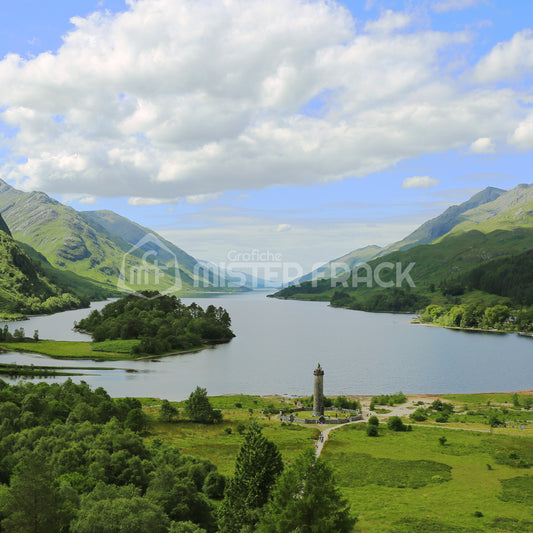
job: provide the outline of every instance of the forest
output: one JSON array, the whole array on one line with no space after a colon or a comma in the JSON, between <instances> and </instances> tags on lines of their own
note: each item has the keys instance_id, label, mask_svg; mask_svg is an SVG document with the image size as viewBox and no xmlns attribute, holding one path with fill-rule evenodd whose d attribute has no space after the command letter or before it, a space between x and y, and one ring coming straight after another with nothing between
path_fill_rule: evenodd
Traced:
<instances>
[{"instance_id":1,"label":"forest","mask_svg":"<svg viewBox=\"0 0 533 533\"><path fill-rule=\"evenodd\" d=\"M263 436L260 424L255 421L250 422L235 463L235 475L227 480L210 461L182 454L176 445L166 443L150 434L151 417L143 411L140 400L133 398L111 398L102 387L92 390L83 380L78 386L69 379L62 384L26 383L10 385L0 379L0 531L44 533L59 532L86 533L99 531L129 533L199 533L253 531L284 533L299 527L302 532L311 532L312 523L342 533L350 532L355 521L333 480L329 467L315 458L311 447L289 467L284 464L277 446ZM205 389L197 387L186 402L183 411L191 423L216 424L222 419L221 413L211 407ZM168 421L181 414L168 401L162 400L158 417Z\"/></svg>"},{"instance_id":2,"label":"forest","mask_svg":"<svg viewBox=\"0 0 533 533\"><path fill-rule=\"evenodd\" d=\"M231 329L231 319L226 309L209 305L205 310L194 302L187 307L176 296L162 295L155 291L144 291L141 297L134 295L128 295L105 306L101 311L95 310L86 318L78 322L76 326L78 330L91 333L95 343L119 339L123 340L138 339L139 343L132 348L134 354L159 354L192 349L215 343L228 342L234 335Z\"/></svg>"}]
</instances>

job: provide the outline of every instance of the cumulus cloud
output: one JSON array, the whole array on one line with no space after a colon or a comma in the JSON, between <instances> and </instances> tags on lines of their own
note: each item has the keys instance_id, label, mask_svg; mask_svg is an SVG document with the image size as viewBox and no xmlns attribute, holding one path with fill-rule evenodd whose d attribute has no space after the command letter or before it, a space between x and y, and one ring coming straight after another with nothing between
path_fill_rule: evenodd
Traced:
<instances>
[{"instance_id":1,"label":"cumulus cloud","mask_svg":"<svg viewBox=\"0 0 533 533\"><path fill-rule=\"evenodd\" d=\"M404 179L402 183L402 188L407 189L415 188L418 189L424 189L436 186L440 183L439 179L426 176L412 176Z\"/></svg>"},{"instance_id":2,"label":"cumulus cloud","mask_svg":"<svg viewBox=\"0 0 533 533\"><path fill-rule=\"evenodd\" d=\"M97 12L85 18L72 18L74 27L59 50L28 59L12 54L0 61L0 120L17 133L4 141L12 156L1 171L21 188L93 197L131 195L130 205L154 205L229 190L260 188L282 184L309 184L375 173L412 156L464 147L485 135L498 140L508 138L526 114L515 90L476 85L465 88L446 61L448 51L470 47L472 35L462 32L449 33L430 30L401 31L411 23L407 14L387 10L358 34L350 11L332 1L263 0L140 0L128 3L128 11L118 14Z\"/></svg>"},{"instance_id":3,"label":"cumulus cloud","mask_svg":"<svg viewBox=\"0 0 533 533\"><path fill-rule=\"evenodd\" d=\"M485 56L478 62L473 74L476 81L481 82L494 82L503 80L520 78L526 74L533 74L533 31L528 29L517 33L508 41L499 43Z\"/></svg>"},{"instance_id":4,"label":"cumulus cloud","mask_svg":"<svg viewBox=\"0 0 533 533\"><path fill-rule=\"evenodd\" d=\"M533 149L533 114L530 114L525 120L521 122L513 133L510 139L511 144L512 144L523 150Z\"/></svg>"},{"instance_id":5,"label":"cumulus cloud","mask_svg":"<svg viewBox=\"0 0 533 533\"><path fill-rule=\"evenodd\" d=\"M94 205L98 204L98 202L96 198L92 196L87 196L89 197L84 197L79 200L79 203L82 204L90 205Z\"/></svg>"},{"instance_id":6,"label":"cumulus cloud","mask_svg":"<svg viewBox=\"0 0 533 533\"><path fill-rule=\"evenodd\" d=\"M470 148L471 152L478 153L495 153L495 146L491 139L487 137L482 137L471 143Z\"/></svg>"},{"instance_id":7,"label":"cumulus cloud","mask_svg":"<svg viewBox=\"0 0 533 533\"><path fill-rule=\"evenodd\" d=\"M387 10L376 20L367 22L365 25L365 30L369 32L375 32L390 33L397 30L401 30L407 28L411 23L411 16L406 13L400 12L395 12L391 10Z\"/></svg>"}]
</instances>

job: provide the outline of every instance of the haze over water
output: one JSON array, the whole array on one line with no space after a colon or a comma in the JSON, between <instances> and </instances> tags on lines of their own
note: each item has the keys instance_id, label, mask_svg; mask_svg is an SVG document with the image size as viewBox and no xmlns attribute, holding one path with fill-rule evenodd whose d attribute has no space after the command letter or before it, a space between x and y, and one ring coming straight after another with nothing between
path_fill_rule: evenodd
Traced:
<instances>
[{"instance_id":1,"label":"haze over water","mask_svg":"<svg viewBox=\"0 0 533 533\"><path fill-rule=\"evenodd\" d=\"M519 391L532 388L533 364L533 339L510 335L470 333L409 324L413 315L376 314L332 308L320 302L285 301L267 298L263 292L248 294L194 299L204 308L211 304L224 307L229 311L236 336L230 343L196 353L162 358L158 360L97 362L53 359L37 355L12 352L0 355L0 362L43 365L110 367L137 371L83 371L94 374L71 378L75 381L83 379L93 387L103 386L112 396L144 396L184 400L197 385L207 388L209 395L229 394L233 393L307 395L312 393L313 371L319 361L325 370L324 386L326 395L392 393L401 390L405 393L450 393ZM72 331L73 322L89 314L88 309L32 318L28 321L10 324L10 330L22 326L30 337L37 328L41 337L59 340L90 340L87 336ZM183 298L184 303L191 303L193 299ZM104 303L95 303L93 307L102 307ZM53 378L55 382L67 378Z\"/></svg>"}]
</instances>

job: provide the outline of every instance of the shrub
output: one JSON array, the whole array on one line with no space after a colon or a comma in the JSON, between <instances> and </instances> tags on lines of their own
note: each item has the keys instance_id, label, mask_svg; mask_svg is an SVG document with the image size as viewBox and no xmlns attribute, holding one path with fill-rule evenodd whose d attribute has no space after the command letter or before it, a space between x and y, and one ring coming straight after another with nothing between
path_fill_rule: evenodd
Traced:
<instances>
[{"instance_id":1,"label":"shrub","mask_svg":"<svg viewBox=\"0 0 533 533\"><path fill-rule=\"evenodd\" d=\"M407 429L400 417L396 416L391 416L387 422L387 426L390 430L398 432L399 431L406 431Z\"/></svg>"},{"instance_id":2,"label":"shrub","mask_svg":"<svg viewBox=\"0 0 533 533\"><path fill-rule=\"evenodd\" d=\"M245 424L241 422L239 422L236 427L237 432L242 435L246 428Z\"/></svg>"},{"instance_id":3,"label":"shrub","mask_svg":"<svg viewBox=\"0 0 533 533\"><path fill-rule=\"evenodd\" d=\"M444 436L441 436L438 440L441 446L444 446L446 444L447 440L448 439Z\"/></svg>"},{"instance_id":4,"label":"shrub","mask_svg":"<svg viewBox=\"0 0 533 533\"><path fill-rule=\"evenodd\" d=\"M447 423L448 421L448 414L443 413L438 415L437 415L435 419L435 422L440 423Z\"/></svg>"},{"instance_id":5,"label":"shrub","mask_svg":"<svg viewBox=\"0 0 533 533\"><path fill-rule=\"evenodd\" d=\"M373 437L377 437L378 435L378 429L376 425L372 425L368 424L366 428L367 437L368 436Z\"/></svg>"},{"instance_id":6,"label":"shrub","mask_svg":"<svg viewBox=\"0 0 533 533\"><path fill-rule=\"evenodd\" d=\"M379 424L379 421L377 417L377 416L374 415L370 417L368 421L368 424L372 426L376 426L376 428Z\"/></svg>"},{"instance_id":7,"label":"shrub","mask_svg":"<svg viewBox=\"0 0 533 533\"><path fill-rule=\"evenodd\" d=\"M427 416L424 409L420 408L417 408L412 414L411 412L410 419L419 422L427 420Z\"/></svg>"},{"instance_id":8,"label":"shrub","mask_svg":"<svg viewBox=\"0 0 533 533\"><path fill-rule=\"evenodd\" d=\"M228 435L232 434L232 428L230 427L225 427L224 430Z\"/></svg>"}]
</instances>

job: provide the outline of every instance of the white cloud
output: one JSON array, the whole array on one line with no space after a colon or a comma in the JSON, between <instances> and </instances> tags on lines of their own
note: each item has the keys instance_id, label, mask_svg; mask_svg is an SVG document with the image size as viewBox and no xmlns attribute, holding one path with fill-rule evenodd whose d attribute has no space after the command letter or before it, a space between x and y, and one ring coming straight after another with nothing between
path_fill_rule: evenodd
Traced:
<instances>
[{"instance_id":1,"label":"white cloud","mask_svg":"<svg viewBox=\"0 0 533 533\"><path fill-rule=\"evenodd\" d=\"M523 150L533 149L533 114L530 114L525 120L521 122L511 136L510 143L514 145Z\"/></svg>"},{"instance_id":2,"label":"white cloud","mask_svg":"<svg viewBox=\"0 0 533 533\"><path fill-rule=\"evenodd\" d=\"M471 143L470 148L471 152L478 153L495 153L495 146L491 139L487 137L482 137Z\"/></svg>"},{"instance_id":3,"label":"white cloud","mask_svg":"<svg viewBox=\"0 0 533 533\"><path fill-rule=\"evenodd\" d=\"M395 12L391 10L386 10L381 14L380 18L374 21L370 21L365 24L365 31L369 32L384 33L390 33L407 28L411 23L411 16L406 13L400 12Z\"/></svg>"},{"instance_id":4,"label":"white cloud","mask_svg":"<svg viewBox=\"0 0 533 533\"><path fill-rule=\"evenodd\" d=\"M286 232L292 230L292 226L289 224L283 223L285 224L279 224L276 229L277 232Z\"/></svg>"},{"instance_id":5,"label":"white cloud","mask_svg":"<svg viewBox=\"0 0 533 533\"><path fill-rule=\"evenodd\" d=\"M420 189L424 189L436 186L440 183L439 179L426 176L412 176L404 179L402 183L402 188L407 189L413 188Z\"/></svg>"},{"instance_id":6,"label":"white cloud","mask_svg":"<svg viewBox=\"0 0 533 533\"><path fill-rule=\"evenodd\" d=\"M470 50L472 35L463 32L449 33L430 30L395 32L411 23L408 14L386 10L361 33L355 33L355 21L346 9L332 1L264 0L140 0L129 3L129 10L121 14L100 13L72 19L75 26L60 49L28 60L12 54L0 61L0 119L18 132L5 142L12 159L0 170L21 188L98 197L132 195L130 205L152 205L231 190L243 190L282 184L309 184L378 172L412 156L460 148L481 138L507 139L526 115L518 93L514 89L464 85L446 59L456 50ZM322 107L320 113L303 112L319 102Z\"/></svg>"},{"instance_id":7,"label":"white cloud","mask_svg":"<svg viewBox=\"0 0 533 533\"><path fill-rule=\"evenodd\" d=\"M98 204L98 202L96 198L92 196L87 196L89 197L84 197L79 200L80 205L81 204L94 205Z\"/></svg>"},{"instance_id":8,"label":"white cloud","mask_svg":"<svg viewBox=\"0 0 533 533\"><path fill-rule=\"evenodd\" d=\"M144 197L130 197L127 202L129 205L136 206L145 206L160 205L164 204L173 203L172 200L156 198Z\"/></svg>"},{"instance_id":9,"label":"white cloud","mask_svg":"<svg viewBox=\"0 0 533 533\"><path fill-rule=\"evenodd\" d=\"M512 79L520 78L527 74L533 74L533 31L528 29L517 33L508 41L499 43L485 56L478 62L473 73L474 79L479 82L494 82Z\"/></svg>"},{"instance_id":10,"label":"white cloud","mask_svg":"<svg viewBox=\"0 0 533 533\"><path fill-rule=\"evenodd\" d=\"M438 13L442 13L455 10L461 10L472 7L485 2L485 0L438 0L433 2L431 6L434 11Z\"/></svg>"}]
</instances>

